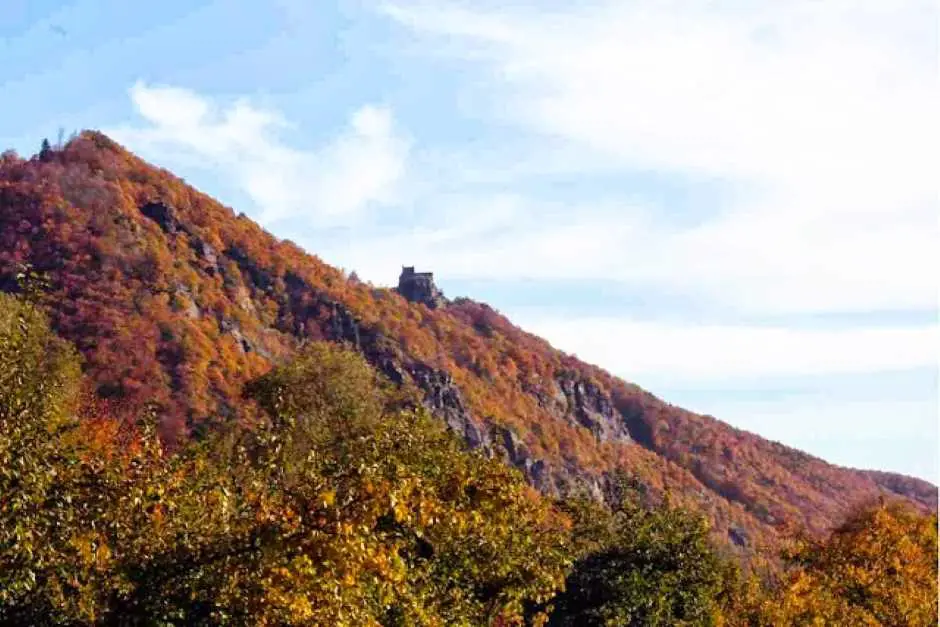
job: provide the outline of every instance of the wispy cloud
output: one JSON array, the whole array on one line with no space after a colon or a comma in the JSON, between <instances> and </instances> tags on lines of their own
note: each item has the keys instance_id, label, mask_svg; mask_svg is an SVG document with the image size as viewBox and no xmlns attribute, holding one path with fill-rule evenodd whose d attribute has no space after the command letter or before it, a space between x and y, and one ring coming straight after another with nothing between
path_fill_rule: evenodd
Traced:
<instances>
[{"instance_id":1,"label":"wispy cloud","mask_svg":"<svg viewBox=\"0 0 940 627\"><path fill-rule=\"evenodd\" d=\"M544 291L564 282L599 281L641 300L663 293L689 304L685 312L628 311L572 317L560 313L567 296L558 290L559 309L507 311L515 321L565 350L654 389L758 388L770 379L851 377L936 368L938 325L886 323L879 314L912 312L919 321L936 309L940 243L936 181L938 126L936 6L916 0L794 0L790 2L545 2L537 11L531 3L421 1L388 3L378 12L407 38L383 41L375 64L390 63L404 78L385 94L388 107L350 103L347 124L316 145L277 112L246 100L224 101L196 91L137 83L130 93L143 124L118 128L116 137L162 164L205 164L245 192L256 207L248 212L323 258L378 283L392 283L402 262L418 264L447 280L533 281ZM811 449L813 421L829 426L832 441L813 452L851 440L853 417L864 413L869 436L878 432L880 411L887 412L909 440L924 432L925 416L936 409L936 391L921 383L900 401L800 399L749 406L727 399L714 405L715 416ZM421 87L409 93L409 72L441 72L440 90L428 105ZM788 326L788 320L824 316L857 320L839 329ZM936 454L921 451L912 472L935 467ZM439 128L455 129L467 141L439 140ZM707 309L713 324L697 324L695 312ZM889 464L901 468L904 455L894 455Z\"/></svg>"},{"instance_id":2,"label":"wispy cloud","mask_svg":"<svg viewBox=\"0 0 940 627\"><path fill-rule=\"evenodd\" d=\"M576 3L555 11L517 9L510 3L495 9L462 8L454 2L388 5L385 12L418 35L436 35L427 44L485 74L482 84L491 112L546 134L563 136L594 147L626 166L663 168L784 183L840 185L877 167L883 177L863 182L866 188L887 192L877 200L933 194L929 179L936 156L931 138L937 93L933 19L936 8L925 2L819 2L804 0L786 3L758 2L726 8L720 3L640 1L625 3Z\"/></svg>"},{"instance_id":3,"label":"wispy cloud","mask_svg":"<svg viewBox=\"0 0 940 627\"><path fill-rule=\"evenodd\" d=\"M352 112L347 126L325 144L302 150L288 144L279 134L291 126L276 112L254 105L246 99L237 100L225 106L193 91L169 86L151 86L138 81L130 90L131 99L146 125L142 127L123 127L111 131L116 137L146 152L212 168L227 176L247 194L257 206L257 216L265 225L300 216L322 226L349 225L361 218L368 209L393 202L406 167L411 142L395 130L391 112L386 108L366 104Z\"/></svg>"},{"instance_id":4,"label":"wispy cloud","mask_svg":"<svg viewBox=\"0 0 940 627\"><path fill-rule=\"evenodd\" d=\"M736 191L709 220L683 229L662 228L654 218L619 249L604 251L616 261L583 268L586 276L606 276L642 287L656 283L751 311L849 311L859 309L934 308L940 258L936 217L937 111L935 8L924 2L809 2L735 4L642 1L627 3L575 3L553 11L451 2L387 5L385 13L424 41L425 47L471 73L464 86L482 106L480 116L522 129L548 143L566 142L574 150L593 152L593 162L626 173L657 171L693 178L712 177ZM609 225L631 214L611 207L599 220L597 210L586 211L587 223L606 224L596 235L602 242ZM545 267L520 246L516 263L502 264L503 274Z\"/></svg>"},{"instance_id":5,"label":"wispy cloud","mask_svg":"<svg viewBox=\"0 0 940 627\"><path fill-rule=\"evenodd\" d=\"M550 339L556 346L592 363L600 363L632 380L682 383L734 380L743 383L752 383L774 377L812 376L929 368L935 366L940 347L940 335L935 325L910 327L848 328L836 330L800 329L775 326L753 326L669 324L592 316L566 320L518 311L514 318L532 332Z\"/></svg>"}]
</instances>

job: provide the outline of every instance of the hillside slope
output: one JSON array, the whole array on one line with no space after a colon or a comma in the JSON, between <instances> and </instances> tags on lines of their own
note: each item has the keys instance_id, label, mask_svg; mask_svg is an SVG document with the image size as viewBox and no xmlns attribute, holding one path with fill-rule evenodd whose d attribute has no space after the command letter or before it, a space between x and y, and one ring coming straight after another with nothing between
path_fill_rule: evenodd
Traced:
<instances>
[{"instance_id":1,"label":"hillside slope","mask_svg":"<svg viewBox=\"0 0 940 627\"><path fill-rule=\"evenodd\" d=\"M164 437L171 443L217 421L247 418L254 409L240 398L243 383L286 358L306 339L345 341L356 345L373 365L398 384L417 386L433 411L468 442L519 467L533 484L548 492L565 492L582 487L600 495L608 491L612 471L625 470L640 491L655 500L667 489L672 498L708 513L719 536L742 550L774 541L776 526L789 519L820 531L839 521L851 506L882 494L900 494L932 509L937 505L937 487L915 479L839 468L806 454L671 405L597 368L553 349L547 342L523 331L488 306L463 298L435 309L404 300L398 293L355 281L290 242L278 240L243 215L238 215L164 170L150 166L98 132L86 132L62 148L25 160L7 153L0 161L0 290L17 290L16 274L26 263L46 278L40 298L59 334L75 343L86 360L85 372L98 394L115 402L128 417L153 403L161 416Z\"/></svg>"}]
</instances>

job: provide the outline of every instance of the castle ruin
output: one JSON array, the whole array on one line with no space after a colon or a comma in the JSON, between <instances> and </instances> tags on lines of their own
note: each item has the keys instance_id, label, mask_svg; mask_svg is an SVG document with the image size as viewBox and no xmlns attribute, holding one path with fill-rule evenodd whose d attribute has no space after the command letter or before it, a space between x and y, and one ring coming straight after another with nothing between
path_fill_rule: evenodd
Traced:
<instances>
[{"instance_id":1,"label":"castle ruin","mask_svg":"<svg viewBox=\"0 0 940 627\"><path fill-rule=\"evenodd\" d=\"M398 285L398 292L409 301L423 303L432 309L442 306L446 302L440 290L435 286L432 272L415 272L414 266L403 266Z\"/></svg>"}]
</instances>

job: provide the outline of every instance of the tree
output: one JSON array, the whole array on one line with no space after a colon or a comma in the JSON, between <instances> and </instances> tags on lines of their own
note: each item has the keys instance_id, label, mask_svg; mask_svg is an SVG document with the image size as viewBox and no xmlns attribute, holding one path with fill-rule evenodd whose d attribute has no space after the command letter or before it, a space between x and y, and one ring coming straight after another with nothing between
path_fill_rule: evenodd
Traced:
<instances>
[{"instance_id":1,"label":"tree","mask_svg":"<svg viewBox=\"0 0 940 627\"><path fill-rule=\"evenodd\" d=\"M717 623L719 613L719 598L724 588L725 567L710 545L707 524L703 518L669 506L668 502L652 509L645 509L628 501L613 516L613 530L606 524L596 525L606 539L601 547L588 553L576 563L566 582L566 590L555 599L549 624L554 626L625 625L704 625Z\"/></svg>"},{"instance_id":2,"label":"tree","mask_svg":"<svg viewBox=\"0 0 940 627\"><path fill-rule=\"evenodd\" d=\"M803 535L783 555L791 567L774 594L763 604L764 623L779 625L830 624L932 626L938 623L937 514L927 515L902 502L881 502L876 505L858 509L827 537L822 539Z\"/></svg>"},{"instance_id":3,"label":"tree","mask_svg":"<svg viewBox=\"0 0 940 627\"><path fill-rule=\"evenodd\" d=\"M276 369L247 388L270 418L250 428L236 424L166 456L156 436L156 414L143 415L139 425L126 433L104 419L76 422L74 406L78 370L74 352L53 335L33 305L4 295L0 312L0 463L0 622L19 624L87 624L468 625L521 623L524 604L546 601L560 588L570 562L566 519L528 486L517 471L463 450L454 436L425 412L399 408L403 400L353 351L318 342L294 362Z\"/></svg>"},{"instance_id":4,"label":"tree","mask_svg":"<svg viewBox=\"0 0 940 627\"><path fill-rule=\"evenodd\" d=\"M42 142L41 147L39 153L39 160L45 162L49 161L52 156L52 148L48 139L44 138Z\"/></svg>"},{"instance_id":5,"label":"tree","mask_svg":"<svg viewBox=\"0 0 940 627\"><path fill-rule=\"evenodd\" d=\"M62 536L57 532L69 514L69 508L54 488L60 479L57 471L67 465L68 451L61 445L66 433L74 424L71 418L78 392L79 362L74 350L51 332L44 315L33 305L0 292L0 619L4 618L6 608L19 605L41 592L49 568L54 565Z\"/></svg>"},{"instance_id":6,"label":"tree","mask_svg":"<svg viewBox=\"0 0 940 627\"><path fill-rule=\"evenodd\" d=\"M358 353L316 342L292 365L276 369L247 388L272 417L276 428L258 461L277 469L269 482L284 485L291 511L315 510L324 522L318 529L320 541L332 544L330 561L315 561L292 579L294 590L311 602L319 614L303 618L308 621L334 622L343 616L356 616L356 624L417 625L473 625L521 621L524 603L547 601L561 585L569 562L566 519L526 485L517 471L463 450L456 438L426 412L395 409L402 399L370 369ZM340 597L324 598L318 591L324 578L349 582ZM348 539L327 530L348 527L361 530Z\"/></svg>"}]
</instances>

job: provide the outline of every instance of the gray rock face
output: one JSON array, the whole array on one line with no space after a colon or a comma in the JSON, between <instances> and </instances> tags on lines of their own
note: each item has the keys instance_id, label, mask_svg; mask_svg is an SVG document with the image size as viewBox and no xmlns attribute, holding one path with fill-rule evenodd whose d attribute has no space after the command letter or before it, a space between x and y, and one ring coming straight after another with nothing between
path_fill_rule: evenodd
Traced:
<instances>
[{"instance_id":1,"label":"gray rock face","mask_svg":"<svg viewBox=\"0 0 940 627\"><path fill-rule=\"evenodd\" d=\"M591 382L579 379L568 373L564 373L556 377L556 382L566 402L566 419L590 430L598 441L604 442L613 441L630 442L631 438L623 419L614 407L610 398Z\"/></svg>"},{"instance_id":2,"label":"gray rock face","mask_svg":"<svg viewBox=\"0 0 940 627\"><path fill-rule=\"evenodd\" d=\"M140 209L143 214L157 223L164 232L171 235L183 230L174 209L162 202L157 201L144 204Z\"/></svg>"},{"instance_id":3,"label":"gray rock face","mask_svg":"<svg viewBox=\"0 0 940 627\"><path fill-rule=\"evenodd\" d=\"M533 457L528 447L511 428L499 425L489 424L489 430L490 438L493 443L491 454L502 457L504 461L522 471L528 482L543 493L555 495L559 494L562 488L558 480L558 474L546 461Z\"/></svg>"},{"instance_id":4,"label":"gray rock face","mask_svg":"<svg viewBox=\"0 0 940 627\"><path fill-rule=\"evenodd\" d=\"M728 537L734 545L745 548L750 545L750 539L746 531L739 527L734 525L733 525L728 528L727 533Z\"/></svg>"},{"instance_id":5,"label":"gray rock face","mask_svg":"<svg viewBox=\"0 0 940 627\"><path fill-rule=\"evenodd\" d=\"M424 392L425 404L430 411L444 421L452 431L462 438L470 448L481 449L489 455L492 451L490 436L485 426L473 417L465 405L462 395L449 373L431 367L421 363L413 363L405 366L405 370L417 386Z\"/></svg>"},{"instance_id":6,"label":"gray rock face","mask_svg":"<svg viewBox=\"0 0 940 627\"><path fill-rule=\"evenodd\" d=\"M221 332L231 335L234 339L238 347L243 353L258 352L264 356L270 356L244 335L238 323L230 319L224 318L219 321L219 328Z\"/></svg>"},{"instance_id":7,"label":"gray rock face","mask_svg":"<svg viewBox=\"0 0 940 627\"><path fill-rule=\"evenodd\" d=\"M201 263L201 268L210 276L215 276L219 271L219 263L217 251L209 244L198 237L194 236L190 240L190 244L192 248L196 253Z\"/></svg>"}]
</instances>

